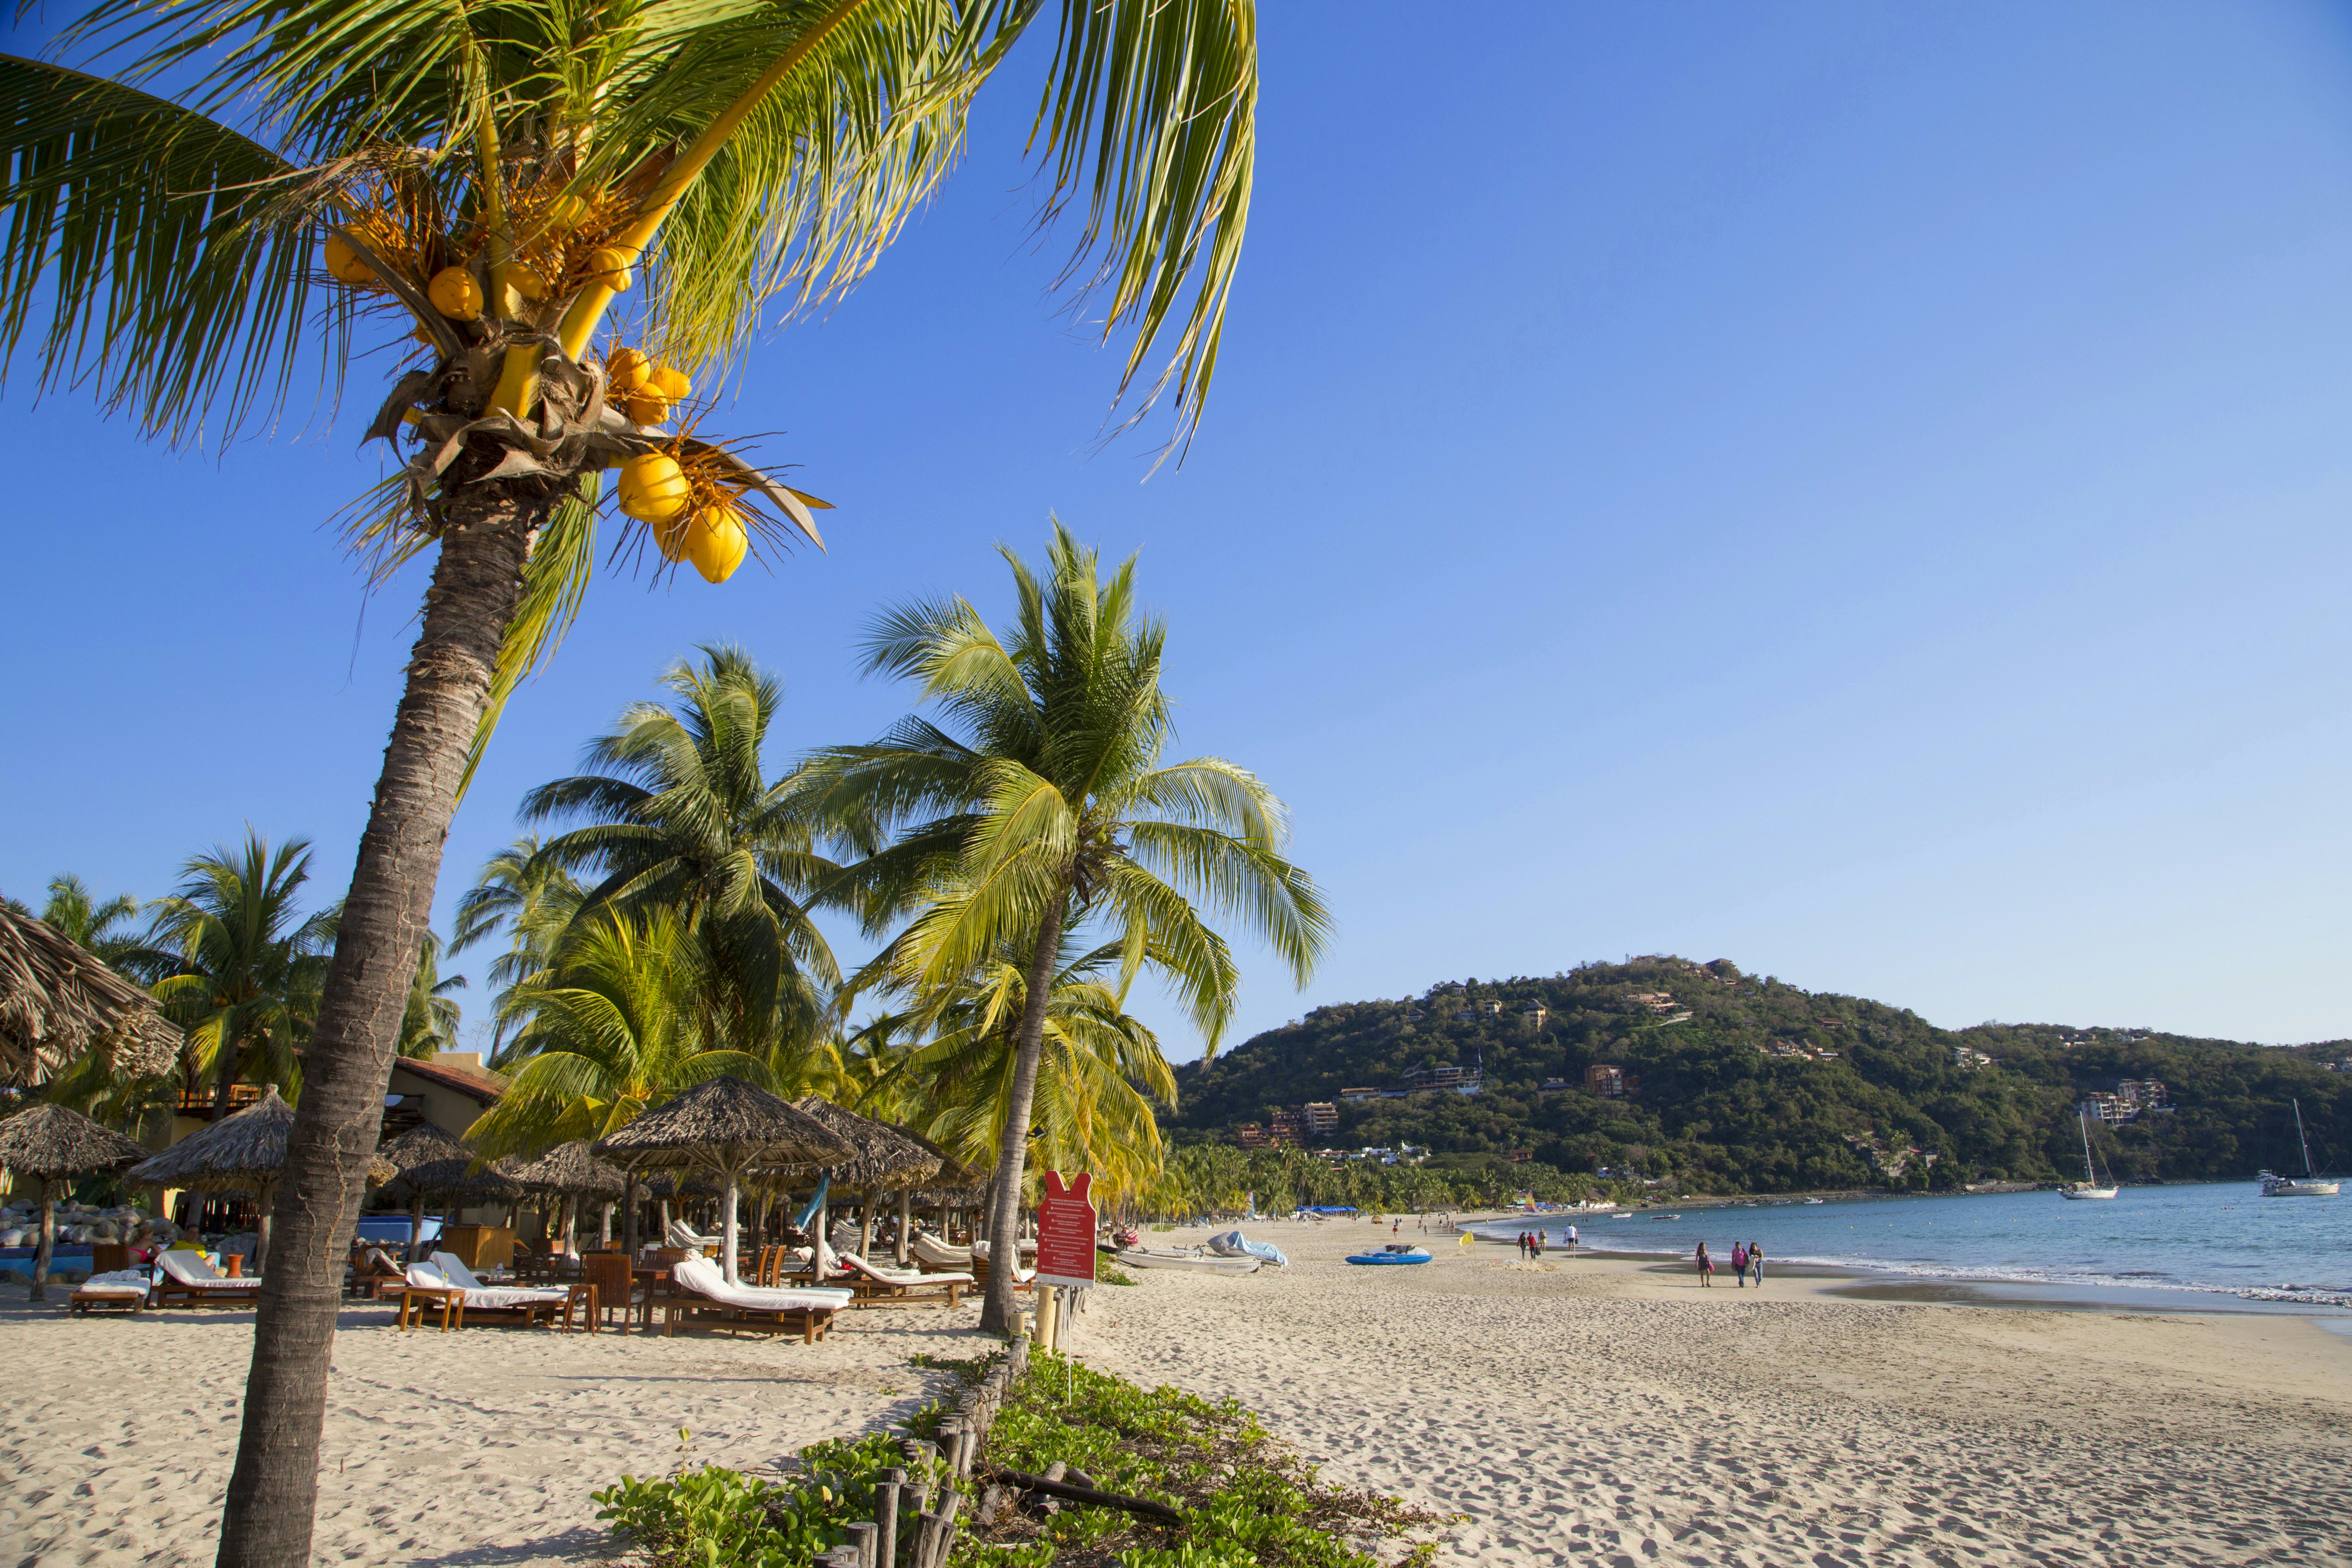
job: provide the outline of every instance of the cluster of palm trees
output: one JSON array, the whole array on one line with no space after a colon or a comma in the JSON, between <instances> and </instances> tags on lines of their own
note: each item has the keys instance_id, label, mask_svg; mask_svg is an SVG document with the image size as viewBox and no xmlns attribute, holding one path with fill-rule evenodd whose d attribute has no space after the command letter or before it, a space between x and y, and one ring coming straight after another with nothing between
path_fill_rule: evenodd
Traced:
<instances>
[{"instance_id":1,"label":"cluster of palm trees","mask_svg":"<svg viewBox=\"0 0 2352 1568\"><path fill-rule=\"evenodd\" d=\"M41 1095L149 1140L168 1134L171 1115L183 1102L205 1102L215 1118L233 1108L239 1085L275 1085L289 1101L299 1100L305 1048L318 1008L340 911L332 905L305 915L299 907L310 875L310 844L300 837L275 845L249 826L241 844L216 846L186 860L174 891L142 905L126 895L99 900L79 876L60 875L49 882L40 918L117 970L149 988L184 1035L182 1057L166 1074L129 1073L102 1053L84 1058L43 1089ZM399 1044L402 1056L426 1057L456 1046L462 1014L451 993L467 986L465 976L440 977L441 942L428 931L421 950Z\"/></svg>"},{"instance_id":2,"label":"cluster of palm trees","mask_svg":"<svg viewBox=\"0 0 2352 1568\"><path fill-rule=\"evenodd\" d=\"M455 1045L460 1016L442 962L473 951L487 956L494 1065L509 1075L508 1091L467 1134L485 1160L606 1136L675 1094L724 1073L792 1098L812 1093L923 1134L996 1186L992 1227L1007 1232L1038 1168L1092 1171L1103 1202L1166 1207L1189 1178L1167 1164L1154 1106L1174 1104L1175 1079L1155 1032L1128 1010L1132 987L1148 973L1167 986L1213 1053L1233 1013L1240 968L1213 914L1263 938L1304 983L1327 938L1328 916L1311 879L1285 858L1285 808L1252 773L1217 757L1163 762L1172 725L1160 679L1165 627L1136 608L1132 560L1109 573L1058 523L1041 573L1008 552L1016 609L1000 634L963 598L907 605L877 618L866 648L868 668L914 681L922 707L873 743L776 756L782 685L740 648L707 647L664 675L665 700L633 702L587 749L582 772L531 790L520 809L528 834L491 858L459 901L451 940L423 939L400 1044L403 1055L428 1056ZM218 1115L240 1083L273 1083L294 1102L341 911L299 912L311 852L304 839L273 845L249 829L243 844L192 858L175 891L141 910L127 898L100 903L72 877L52 883L45 918L153 992L189 1041L170 1078L122 1079L92 1058L46 1091L126 1129L145 1130L203 1083ZM857 931L877 951L845 970L824 931Z\"/></svg>"},{"instance_id":3,"label":"cluster of palm trees","mask_svg":"<svg viewBox=\"0 0 2352 1568\"><path fill-rule=\"evenodd\" d=\"M1638 1189L1600 1183L1583 1174L1557 1173L1547 1167L1491 1163L1476 1168L1447 1169L1412 1163L1383 1164L1369 1159L1330 1160L1296 1149L1245 1151L1229 1145L1202 1143L1169 1149L1143 1190L1127 1204L1141 1218L1181 1220L1256 1212L1280 1214L1300 1206L1339 1205L1370 1213L1404 1213L1505 1206L1526 1192L1540 1202L1573 1202L1600 1194L1628 1198L1641 1195Z\"/></svg>"},{"instance_id":4,"label":"cluster of palm trees","mask_svg":"<svg viewBox=\"0 0 2352 1568\"><path fill-rule=\"evenodd\" d=\"M1171 725L1160 679L1164 628L1135 607L1132 561L1109 573L1058 524L1042 574L1009 553L1017 609L1001 634L962 598L906 605L877 619L866 647L868 668L914 680L924 707L872 744L824 748L779 763L771 749L782 688L740 648L706 647L663 677L667 700L635 703L589 745L583 771L530 792L520 816L533 832L493 858L460 902L451 952L490 949L496 1051L509 1090L468 1135L485 1155L529 1154L572 1139L602 1137L694 1083L729 1073L789 1096L813 1092L920 1132L997 1183L996 1226L1006 1229L1037 1166L1094 1171L1098 1193L1138 1197L1161 1175L1155 1102L1173 1103L1174 1079L1155 1033L1128 1010L1131 987L1148 973L1166 984L1213 1051L1231 1016L1240 971L1204 910L1239 921L1305 979L1326 939L1327 913L1310 879L1284 858L1284 808L1254 775L1219 758L1162 761ZM824 934L826 918L878 945L872 958L845 970Z\"/></svg>"}]
</instances>

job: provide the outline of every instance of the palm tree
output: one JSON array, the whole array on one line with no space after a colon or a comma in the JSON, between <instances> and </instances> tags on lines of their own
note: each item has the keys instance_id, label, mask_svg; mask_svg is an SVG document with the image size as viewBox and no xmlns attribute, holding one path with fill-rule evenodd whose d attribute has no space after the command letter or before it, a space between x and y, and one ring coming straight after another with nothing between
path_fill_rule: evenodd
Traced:
<instances>
[{"instance_id":1,"label":"palm tree","mask_svg":"<svg viewBox=\"0 0 2352 1568\"><path fill-rule=\"evenodd\" d=\"M152 966L157 956L128 928L138 915L138 901L125 894L100 901L79 877L63 873L50 879L41 920L107 964L135 977L143 977L142 970Z\"/></svg>"},{"instance_id":2,"label":"palm tree","mask_svg":"<svg viewBox=\"0 0 2352 1568\"><path fill-rule=\"evenodd\" d=\"M838 981L834 959L803 900L838 870L813 851L813 837L784 782L767 778L762 746L782 699L782 686L738 648L704 648L700 664L677 663L662 679L679 698L675 710L652 701L634 704L586 750L587 773L541 785L526 795L520 813L529 823L587 819L541 846L527 869L593 875L573 920L672 910L698 934L713 960L717 983L705 998L739 1049L759 1052L776 1040L808 1036L823 1009L804 980Z\"/></svg>"},{"instance_id":3,"label":"palm tree","mask_svg":"<svg viewBox=\"0 0 2352 1568\"><path fill-rule=\"evenodd\" d=\"M460 973L443 980L437 974L442 944L436 934L426 931L404 1016L398 1054L404 1058L428 1058L457 1046L462 1014L451 993L467 988L467 977Z\"/></svg>"},{"instance_id":4,"label":"palm tree","mask_svg":"<svg viewBox=\"0 0 2352 1568\"><path fill-rule=\"evenodd\" d=\"M492 1065L501 1062L507 1032L518 1021L508 1005L520 989L554 966L557 945L584 899L586 889L559 865L541 856L539 837L527 834L490 858L458 903L454 934L447 950L453 958L505 929L509 945L489 964L485 983L495 991Z\"/></svg>"},{"instance_id":5,"label":"palm tree","mask_svg":"<svg viewBox=\"0 0 2352 1568\"><path fill-rule=\"evenodd\" d=\"M1167 981L1213 1054L1231 1014L1240 974L1224 941L1204 922L1194 897L1256 931L1305 984L1327 939L1328 916L1312 879L1281 855L1287 827L1283 805L1252 773L1213 756L1160 765L1173 725L1160 681L1165 627L1135 611L1132 558L1102 582L1096 557L1056 521L1042 581L1008 550L1019 609L1003 640L963 599L915 603L884 616L869 637L867 668L916 679L942 722L910 717L877 743L824 752L803 770L809 812L851 843L881 844L854 873L870 926L919 910L903 937L907 983L925 998L929 1024L1010 947L1024 970L990 1231L1002 1244L1014 1234L1053 980L1072 933L1096 927L1118 949L1119 992L1145 967ZM1013 1271L992 1269L982 1325L1008 1331L1013 1320Z\"/></svg>"},{"instance_id":6,"label":"palm tree","mask_svg":"<svg viewBox=\"0 0 2352 1568\"><path fill-rule=\"evenodd\" d=\"M467 1140L486 1155L536 1154L562 1142L605 1137L659 1103L707 1079L728 1073L766 1088L775 1087L760 1058L716 1044L709 1027L709 954L674 911L656 910L637 919L609 910L587 919L566 952L561 971L530 985L530 1021L513 1043L509 1081L499 1102L469 1128ZM627 1245L635 1252L635 1204L629 1204Z\"/></svg>"},{"instance_id":7,"label":"palm tree","mask_svg":"<svg viewBox=\"0 0 2352 1568\"><path fill-rule=\"evenodd\" d=\"M308 878L309 841L299 837L273 848L250 828L240 849L220 846L184 863L180 889L152 904L148 944L173 956L173 970L151 987L170 1015L184 1026L196 1071L210 1073L214 1084L213 1118L230 1112L233 1086L245 1078L277 1084L290 1100L298 1099L302 1076L294 1049L310 1037L317 1015L335 917L332 910L301 917L296 901Z\"/></svg>"},{"instance_id":8,"label":"palm tree","mask_svg":"<svg viewBox=\"0 0 2352 1568\"><path fill-rule=\"evenodd\" d=\"M747 4L415 5L397 0L194 0L163 10L96 4L61 35L60 53L119 73L0 57L0 370L23 348L47 388L83 384L173 443L216 438L276 412L298 380L336 386L358 351L421 342L369 431L418 448L357 510L352 531L383 572L432 550L421 627L352 877L289 1154L219 1560L293 1568L307 1563L335 1294L329 1285L350 1234L451 815L500 706L565 628L594 558L599 470L621 461L665 552L723 579L758 535L816 534L807 500L667 412L696 374L729 373L772 310L811 306L856 281L954 162L973 97L1046 7L1034 0L751 0ZM1066 0L1030 142L1045 171L1044 212L1085 208L1066 281L1107 291L1104 331L1132 334L1121 390L1175 391L1180 433L1198 423L1245 224L1254 155L1256 37L1251 0ZM642 271L645 286L617 325L677 367L597 353L598 333ZM1143 374L1174 317L1169 368Z\"/></svg>"}]
</instances>

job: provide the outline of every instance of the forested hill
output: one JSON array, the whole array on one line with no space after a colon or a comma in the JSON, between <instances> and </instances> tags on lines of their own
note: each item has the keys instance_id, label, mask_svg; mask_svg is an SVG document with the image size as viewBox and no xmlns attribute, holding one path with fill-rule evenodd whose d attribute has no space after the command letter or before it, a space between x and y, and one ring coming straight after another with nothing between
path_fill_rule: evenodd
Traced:
<instances>
[{"instance_id":1,"label":"forested hill","mask_svg":"<svg viewBox=\"0 0 2352 1568\"><path fill-rule=\"evenodd\" d=\"M2075 1107L2084 1096L2158 1079L2168 1109L2142 1108L2128 1124L2095 1129L2100 1159L2126 1180L2238 1178L2297 1163L2290 1097L2300 1097L2315 1161L2324 1167L2352 1163L2352 1073L2328 1065L2352 1057L2352 1042L2280 1049L2132 1029L1993 1024L1947 1031L1902 1008L1742 974L1733 964L1652 957L1541 978L1443 984L1419 998L1329 1005L1179 1074L1180 1105L1169 1121L1178 1142L1235 1142L1237 1129L1318 1101L1339 1104L1337 1129L1308 1133L1307 1147L1428 1146L1441 1156L1517 1154L1565 1173L1635 1172L1691 1191L1783 1191L1873 1185L1949 1187L1989 1181L2074 1179L2082 1173ZM1587 1091L1588 1067L1618 1066L1638 1085L1621 1099ZM1444 1068L1483 1071L1475 1095L1432 1084ZM1341 1100L1365 1089L1410 1091L1402 1097Z\"/></svg>"}]
</instances>

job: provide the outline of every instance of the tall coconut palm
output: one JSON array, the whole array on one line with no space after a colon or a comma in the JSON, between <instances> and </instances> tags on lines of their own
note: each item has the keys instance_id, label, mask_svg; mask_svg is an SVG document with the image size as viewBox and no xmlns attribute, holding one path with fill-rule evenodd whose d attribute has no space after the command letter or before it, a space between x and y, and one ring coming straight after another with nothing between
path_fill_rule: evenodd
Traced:
<instances>
[{"instance_id":1,"label":"tall coconut palm","mask_svg":"<svg viewBox=\"0 0 2352 1568\"><path fill-rule=\"evenodd\" d=\"M675 709L655 702L635 703L586 749L586 773L541 785L526 795L520 813L527 822L581 822L543 845L532 862L592 878L574 920L670 910L698 935L715 967L706 1001L738 1049L761 1053L780 1039L807 1037L821 1008L805 982L837 982L835 962L804 900L838 871L813 851L814 837L784 781L768 778L763 746L782 698L781 684L738 648L705 648L700 663L677 662L662 679L678 697Z\"/></svg>"},{"instance_id":2,"label":"tall coconut palm","mask_svg":"<svg viewBox=\"0 0 2352 1568\"><path fill-rule=\"evenodd\" d=\"M301 1082L294 1048L310 1037L318 1010L335 919L332 910L303 916L297 902L308 878L310 842L298 837L274 848L250 828L241 847L218 847L184 863L181 887L152 904L148 945L173 956L173 970L151 987L184 1032L196 1070L212 1078L214 1119L230 1112L233 1086L247 1078L278 1086L292 1100Z\"/></svg>"},{"instance_id":3,"label":"tall coconut palm","mask_svg":"<svg viewBox=\"0 0 2352 1568\"><path fill-rule=\"evenodd\" d=\"M194 443L273 414L299 380L337 385L356 352L421 343L368 432L417 448L358 512L353 531L382 569L432 552L421 625L351 886L289 1151L219 1558L297 1568L307 1562L336 1289L452 812L499 707L566 625L595 555L596 473L624 463L623 505L653 528L618 542L723 580L757 537L816 536L809 502L668 410L700 375L731 372L763 318L836 294L865 273L956 158L973 97L1046 7L1035 0L667 0L596 6L549 0L462 5L390 0L185 0L162 8L98 4L62 35L59 58L116 71L1 58L0 368L26 352L43 386L87 385L154 437ZM1192 427L1210 381L1248 207L1257 84L1250 0L1066 0L1030 142L1045 170L1044 212L1084 208L1067 281L1105 291L1104 331L1131 334L1122 388L1175 389L1180 432ZM603 353L608 328L673 363ZM1167 370L1148 375L1165 326L1175 331Z\"/></svg>"},{"instance_id":4,"label":"tall coconut palm","mask_svg":"<svg viewBox=\"0 0 2352 1568\"><path fill-rule=\"evenodd\" d=\"M1284 806L1254 774L1214 756L1161 765L1172 725L1160 679L1165 627L1135 609L1132 559L1103 581L1095 556L1056 521L1042 579L1008 550L1018 609L1003 638L962 598L916 603L884 616L868 640L868 669L915 679L940 721L911 717L876 744L824 752L803 770L804 810L856 844L882 844L854 873L870 923L919 910L904 936L908 983L939 1013L1010 946L1024 969L992 1211L992 1235L1011 1237L1017 1219L1033 1104L1055 975L1072 933L1096 930L1119 948L1119 990L1148 967L1171 985L1213 1055L1231 1014L1240 976L1228 947L1194 906L1195 898L1261 935L1304 984L1326 942L1328 917L1313 881L1282 855L1287 826ZM1012 1272L992 1272L982 1324L1009 1330L1014 1317Z\"/></svg>"},{"instance_id":5,"label":"tall coconut palm","mask_svg":"<svg viewBox=\"0 0 2352 1568\"><path fill-rule=\"evenodd\" d=\"M160 958L131 928L140 910L137 901L126 894L100 900L79 877L62 873L49 880L42 921L109 965L136 978L146 978Z\"/></svg>"},{"instance_id":6,"label":"tall coconut palm","mask_svg":"<svg viewBox=\"0 0 2352 1568\"><path fill-rule=\"evenodd\" d=\"M442 979L437 972L443 946L436 933L426 931L403 1019L399 1053L404 1058L427 1058L456 1047L462 1019L461 1008L451 994L467 988L468 978L462 974Z\"/></svg>"},{"instance_id":7,"label":"tall coconut palm","mask_svg":"<svg viewBox=\"0 0 2352 1568\"><path fill-rule=\"evenodd\" d=\"M527 834L490 858L458 903L449 953L454 957L505 931L508 948L490 963L485 979L493 993L492 1062L501 1061L506 1037L520 1017L509 1006L520 988L553 967L558 942L580 908L587 889L562 866L541 856L539 837Z\"/></svg>"}]
</instances>

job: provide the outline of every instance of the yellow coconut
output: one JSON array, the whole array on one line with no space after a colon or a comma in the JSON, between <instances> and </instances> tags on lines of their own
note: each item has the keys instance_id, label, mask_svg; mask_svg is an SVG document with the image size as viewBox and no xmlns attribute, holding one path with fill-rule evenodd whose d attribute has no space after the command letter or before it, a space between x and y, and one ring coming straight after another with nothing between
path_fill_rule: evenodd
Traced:
<instances>
[{"instance_id":1,"label":"yellow coconut","mask_svg":"<svg viewBox=\"0 0 2352 1568\"><path fill-rule=\"evenodd\" d=\"M550 289L546 280L535 268L526 264L518 262L509 264L507 274L508 282L517 295L530 302L541 302L549 298Z\"/></svg>"},{"instance_id":2,"label":"yellow coconut","mask_svg":"<svg viewBox=\"0 0 2352 1568\"><path fill-rule=\"evenodd\" d=\"M715 584L726 581L740 565L747 552L748 537L738 511L730 505L719 503L696 510L687 532L686 552L706 581Z\"/></svg>"},{"instance_id":3,"label":"yellow coconut","mask_svg":"<svg viewBox=\"0 0 2352 1568\"><path fill-rule=\"evenodd\" d=\"M646 389L625 396L621 403L622 409L628 419L640 426L659 426L667 418L670 405L658 393Z\"/></svg>"},{"instance_id":4,"label":"yellow coconut","mask_svg":"<svg viewBox=\"0 0 2352 1568\"><path fill-rule=\"evenodd\" d=\"M653 367L648 379L651 385L671 403L682 401L691 395L692 384L683 373L669 365L663 364Z\"/></svg>"},{"instance_id":5,"label":"yellow coconut","mask_svg":"<svg viewBox=\"0 0 2352 1568\"><path fill-rule=\"evenodd\" d=\"M658 524L684 518L691 501L691 487L677 462L668 455L656 452L631 457L621 463L618 490L620 510L628 516Z\"/></svg>"},{"instance_id":6,"label":"yellow coconut","mask_svg":"<svg viewBox=\"0 0 2352 1568\"><path fill-rule=\"evenodd\" d=\"M581 196L566 195L556 198L547 208L546 222L549 230L567 232L576 230L591 215L591 205Z\"/></svg>"},{"instance_id":7,"label":"yellow coconut","mask_svg":"<svg viewBox=\"0 0 2352 1568\"><path fill-rule=\"evenodd\" d=\"M371 284L377 280L375 272L341 234L329 234L324 246L324 264L329 274L340 282L355 286Z\"/></svg>"},{"instance_id":8,"label":"yellow coconut","mask_svg":"<svg viewBox=\"0 0 2352 1568\"><path fill-rule=\"evenodd\" d=\"M637 391L647 384L652 364L647 356L639 351L625 347L616 347L608 353L606 363L608 387L613 394L625 395Z\"/></svg>"},{"instance_id":9,"label":"yellow coconut","mask_svg":"<svg viewBox=\"0 0 2352 1568\"><path fill-rule=\"evenodd\" d=\"M693 513L682 509L675 517L666 521L651 522L649 531L661 554L669 562L677 563L687 559Z\"/></svg>"},{"instance_id":10,"label":"yellow coconut","mask_svg":"<svg viewBox=\"0 0 2352 1568\"><path fill-rule=\"evenodd\" d=\"M459 321L476 321L481 316L483 306L482 289L467 268L452 266L438 271L428 284L427 296L434 308L446 317Z\"/></svg>"},{"instance_id":11,"label":"yellow coconut","mask_svg":"<svg viewBox=\"0 0 2352 1568\"><path fill-rule=\"evenodd\" d=\"M599 247L591 250L584 259L583 269L589 282L608 288L615 292L626 292L633 285L631 268L635 260L633 253L611 247Z\"/></svg>"}]
</instances>

